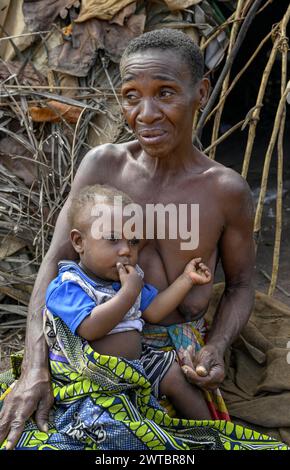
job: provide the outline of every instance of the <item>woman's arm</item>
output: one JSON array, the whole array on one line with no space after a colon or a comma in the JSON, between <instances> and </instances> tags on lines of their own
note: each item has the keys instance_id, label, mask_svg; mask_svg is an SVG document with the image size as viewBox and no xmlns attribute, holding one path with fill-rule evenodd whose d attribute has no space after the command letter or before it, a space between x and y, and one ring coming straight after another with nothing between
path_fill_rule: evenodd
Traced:
<instances>
[{"instance_id":1,"label":"woman's arm","mask_svg":"<svg viewBox=\"0 0 290 470\"><path fill-rule=\"evenodd\" d=\"M0 444L7 437L8 444L5 448L14 448L24 428L26 420L35 412L35 421L40 430L46 431L48 424L48 415L53 402L53 397L50 376L48 368L48 353L43 331L42 309L45 303L45 294L48 285L57 273L57 263L62 259L75 259L75 253L71 245L69 235L70 229L67 218L67 211L70 204L71 197L79 192L81 188L88 184L103 183L103 177L100 162L103 156L106 157L106 145L90 152L84 157L75 177L69 198L64 205L57 220L51 245L40 267L31 297L28 310L25 352L22 368L21 376L13 389L6 397L0 415Z\"/></svg>"}]
</instances>

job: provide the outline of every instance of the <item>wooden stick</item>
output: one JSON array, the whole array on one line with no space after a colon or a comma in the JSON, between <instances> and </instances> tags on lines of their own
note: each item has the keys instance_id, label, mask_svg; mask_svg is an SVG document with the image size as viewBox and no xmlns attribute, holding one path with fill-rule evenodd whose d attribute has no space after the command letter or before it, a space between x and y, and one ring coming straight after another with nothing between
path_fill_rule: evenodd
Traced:
<instances>
[{"instance_id":1,"label":"wooden stick","mask_svg":"<svg viewBox=\"0 0 290 470\"><path fill-rule=\"evenodd\" d=\"M19 34L20 35L7 36L0 38L0 42L7 40L14 39L16 38L29 36L38 35L49 33L51 32L49 31L40 31L38 32L34 32Z\"/></svg>"},{"instance_id":2,"label":"wooden stick","mask_svg":"<svg viewBox=\"0 0 290 470\"><path fill-rule=\"evenodd\" d=\"M215 116L212 134L209 156L211 159L215 159L216 145L212 144L217 141L220 125L221 118L224 106L224 101L219 107L217 111ZM228 47L227 57L228 59L231 53L237 36L240 22L239 24L238 20L240 19L241 12L244 4L244 0L239 0L236 9L234 18L237 20L233 25L231 30L229 46ZM228 70L227 74L222 85L221 96L222 97L224 96L228 88L231 68L231 66Z\"/></svg>"},{"instance_id":3,"label":"wooden stick","mask_svg":"<svg viewBox=\"0 0 290 470\"><path fill-rule=\"evenodd\" d=\"M277 284L276 286L277 290L278 290L284 294L285 296L290 297L290 292L288 292L283 288L279 285ZM265 277L267 279L270 281L271 281L271 277L267 272L262 269L260 269L260 271Z\"/></svg>"},{"instance_id":4,"label":"wooden stick","mask_svg":"<svg viewBox=\"0 0 290 470\"><path fill-rule=\"evenodd\" d=\"M237 123L221 136L214 142L208 147L204 150L205 153L209 152L212 148L215 148L230 135L239 128L243 126L245 122L243 119L242 121L241 121Z\"/></svg>"},{"instance_id":5,"label":"wooden stick","mask_svg":"<svg viewBox=\"0 0 290 470\"><path fill-rule=\"evenodd\" d=\"M275 31L279 28L279 24L278 24L270 31L260 43L259 45L251 57L245 65L236 76L233 80L225 94L221 97L219 102L218 103L209 114L206 119L205 123L209 121L210 120L212 116L217 110L224 102L227 97L241 77L251 64L259 52L272 35L274 31Z\"/></svg>"},{"instance_id":6,"label":"wooden stick","mask_svg":"<svg viewBox=\"0 0 290 470\"><path fill-rule=\"evenodd\" d=\"M253 114L251 122L249 127L247 144L243 162L242 175L245 179L247 177L253 146L256 134L256 129L260 116L260 111L262 106L266 88L273 65L275 61L278 49L279 39L276 39L266 66L263 73L261 82L256 102L256 108Z\"/></svg>"},{"instance_id":7,"label":"wooden stick","mask_svg":"<svg viewBox=\"0 0 290 470\"><path fill-rule=\"evenodd\" d=\"M261 4L262 0L255 0L248 13L245 20L242 25L235 44L229 56L221 73L217 82L210 98L202 114L197 127L196 133L199 139L201 136L202 130L207 116L211 110L214 104L222 86L224 80L241 46L247 32L255 16L257 10Z\"/></svg>"},{"instance_id":8,"label":"wooden stick","mask_svg":"<svg viewBox=\"0 0 290 470\"><path fill-rule=\"evenodd\" d=\"M273 129L268 148L266 153L265 160L262 177L261 188L256 212L254 228L254 232L257 238L260 232L261 226L261 221L263 209L264 201L266 193L269 171L270 164L273 151L277 138L278 132L279 132L287 96L290 91L290 80L283 94L280 99L274 123ZM290 6L289 11L290 13Z\"/></svg>"},{"instance_id":9,"label":"wooden stick","mask_svg":"<svg viewBox=\"0 0 290 470\"><path fill-rule=\"evenodd\" d=\"M273 295L277 284L279 265L281 242L283 206L282 204L283 192L283 145L286 116L286 106L284 106L278 138L277 151L278 149L277 170L277 188L276 211L276 225L273 258L271 282L269 288L268 293L269 297ZM287 83L287 73L288 51L289 47L286 35L287 21L287 16L285 16L282 22L281 29L281 35L284 40L282 44L281 80L281 95L282 97Z\"/></svg>"}]
</instances>

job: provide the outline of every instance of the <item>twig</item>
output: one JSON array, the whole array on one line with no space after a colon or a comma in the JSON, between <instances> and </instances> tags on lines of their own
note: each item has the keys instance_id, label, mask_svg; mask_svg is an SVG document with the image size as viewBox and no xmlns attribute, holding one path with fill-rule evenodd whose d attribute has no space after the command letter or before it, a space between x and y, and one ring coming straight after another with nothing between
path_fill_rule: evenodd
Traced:
<instances>
[{"instance_id":1,"label":"twig","mask_svg":"<svg viewBox=\"0 0 290 470\"><path fill-rule=\"evenodd\" d=\"M279 285L277 283L276 288L280 291L285 295L288 297L290 297L290 292L287 291ZM264 275L267 280L271 281L271 277L265 270L261 269L259 271Z\"/></svg>"},{"instance_id":2,"label":"twig","mask_svg":"<svg viewBox=\"0 0 290 470\"><path fill-rule=\"evenodd\" d=\"M214 142L208 147L204 150L204 153L208 153L212 148L215 148L222 142L227 138L235 131L244 125L244 120L243 120L237 123L221 136Z\"/></svg>"},{"instance_id":3,"label":"twig","mask_svg":"<svg viewBox=\"0 0 290 470\"><path fill-rule=\"evenodd\" d=\"M257 124L260 118L260 110L263 103L265 92L271 71L276 58L277 53L278 49L279 39L277 38L273 47L266 66L263 72L262 78L256 102L256 109L252 117L252 120L249 128L247 144L243 162L242 175L245 179L247 177L251 155L252 155L253 146L256 134L256 130Z\"/></svg>"},{"instance_id":4,"label":"twig","mask_svg":"<svg viewBox=\"0 0 290 470\"><path fill-rule=\"evenodd\" d=\"M231 83L229 87L223 96L220 97L220 101L217 104L208 115L206 120L205 123L209 121L210 120L212 116L224 102L236 84L240 79L241 77L251 64L264 45L272 36L275 31L279 28L279 24L278 24L270 31L260 43L256 50L255 51L245 65L236 76Z\"/></svg>"},{"instance_id":5,"label":"twig","mask_svg":"<svg viewBox=\"0 0 290 470\"><path fill-rule=\"evenodd\" d=\"M224 104L222 103L219 107L217 111L215 116L211 141L212 145L210 146L209 158L214 159L215 157L216 145L213 144L216 140L217 142L220 125L221 118L223 110ZM232 27L230 37L230 41L229 43L227 57L229 58L232 50L238 33L239 23L235 22ZM228 88L231 68L230 66L222 84L221 97L224 96ZM238 0L238 5L237 5L234 18L238 20L240 16L244 2L244 0Z\"/></svg>"},{"instance_id":6,"label":"twig","mask_svg":"<svg viewBox=\"0 0 290 470\"><path fill-rule=\"evenodd\" d=\"M74 168L75 152L75 148L76 138L78 130L82 117L83 114L85 110L85 107L80 114L77 121L73 137L72 149L71 156L71 168L70 172L71 176L71 185L73 184L74 174Z\"/></svg>"},{"instance_id":7,"label":"twig","mask_svg":"<svg viewBox=\"0 0 290 470\"><path fill-rule=\"evenodd\" d=\"M22 37L37 35L46 34L46 33L50 33L50 31L41 31L39 32L35 32L19 34L20 35L7 36L0 38L0 42L3 41L17 38Z\"/></svg>"},{"instance_id":8,"label":"twig","mask_svg":"<svg viewBox=\"0 0 290 470\"><path fill-rule=\"evenodd\" d=\"M227 60L216 84L213 91L211 96L202 114L197 127L196 133L199 138L201 137L202 129L205 122L207 116L216 100L222 86L224 80L227 74L230 69L235 58L241 46L247 32L255 16L255 14L260 5L263 0L255 0L248 13L245 20L242 25L235 44Z\"/></svg>"},{"instance_id":9,"label":"twig","mask_svg":"<svg viewBox=\"0 0 290 470\"><path fill-rule=\"evenodd\" d=\"M281 96L276 114L273 128L270 140L266 154L265 159L262 176L261 187L256 213L254 227L254 232L258 238L260 232L261 226L261 221L264 203L267 187L268 178L271 159L274 147L276 142L282 119L287 96L290 91L290 81L289 81L285 90L282 96ZM289 8L289 14L290 12L290 6Z\"/></svg>"},{"instance_id":10,"label":"twig","mask_svg":"<svg viewBox=\"0 0 290 470\"><path fill-rule=\"evenodd\" d=\"M276 224L272 271L271 282L269 288L268 295L273 296L277 283L279 264L282 229L282 217L283 209L282 205L283 189L283 145L286 116L286 107L284 107L279 131L277 148L278 152L277 165L277 188L276 211ZM287 84L287 73L288 51L288 42L286 39L282 45L281 79L281 95L282 97ZM287 16L285 16L282 22L281 29L281 35L286 38Z\"/></svg>"},{"instance_id":11,"label":"twig","mask_svg":"<svg viewBox=\"0 0 290 470\"><path fill-rule=\"evenodd\" d=\"M122 106L120 101L116 92L112 81L108 71L105 58L102 55L101 60L105 73L110 85L116 100L120 108L120 109L122 113Z\"/></svg>"}]
</instances>

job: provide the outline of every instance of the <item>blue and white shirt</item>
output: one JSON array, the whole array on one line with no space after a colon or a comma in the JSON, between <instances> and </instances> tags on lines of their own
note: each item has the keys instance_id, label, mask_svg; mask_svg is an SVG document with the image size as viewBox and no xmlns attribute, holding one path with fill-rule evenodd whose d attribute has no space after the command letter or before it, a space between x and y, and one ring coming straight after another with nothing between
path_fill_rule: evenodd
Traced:
<instances>
[{"instance_id":1,"label":"blue and white shirt","mask_svg":"<svg viewBox=\"0 0 290 470\"><path fill-rule=\"evenodd\" d=\"M121 287L120 282L107 281L100 278L96 280L91 279L81 268L76 262L64 260L58 263L59 272L57 277L49 284L46 294L46 307L53 315L62 319L74 334L80 324L91 312L96 305L99 305L111 299L118 291ZM142 289L134 304L126 314L121 322L112 330L108 334L116 333L133 330L142 331L144 323L144 321L141 317L143 312L158 294L158 290L153 286L145 283ZM136 269L143 278L144 273L138 265L136 265Z\"/></svg>"}]
</instances>

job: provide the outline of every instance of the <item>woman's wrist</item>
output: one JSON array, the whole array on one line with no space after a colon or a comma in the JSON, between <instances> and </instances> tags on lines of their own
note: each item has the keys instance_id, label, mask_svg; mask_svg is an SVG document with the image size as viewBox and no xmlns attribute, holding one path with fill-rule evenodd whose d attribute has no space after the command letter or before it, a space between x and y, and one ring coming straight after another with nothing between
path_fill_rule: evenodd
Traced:
<instances>
[{"instance_id":1,"label":"woman's wrist","mask_svg":"<svg viewBox=\"0 0 290 470\"><path fill-rule=\"evenodd\" d=\"M48 347L46 342L39 348L35 345L34 350L30 350L27 345L26 345L22 362L21 369L24 373L31 370L48 371Z\"/></svg>"}]
</instances>

